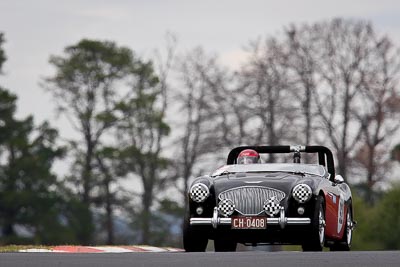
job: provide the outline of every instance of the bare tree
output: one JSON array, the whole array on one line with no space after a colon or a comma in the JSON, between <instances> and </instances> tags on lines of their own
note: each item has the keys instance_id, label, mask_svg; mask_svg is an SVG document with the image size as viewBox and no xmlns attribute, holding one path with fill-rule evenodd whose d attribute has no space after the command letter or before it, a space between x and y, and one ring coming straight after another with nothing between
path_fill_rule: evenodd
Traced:
<instances>
[{"instance_id":1,"label":"bare tree","mask_svg":"<svg viewBox=\"0 0 400 267\"><path fill-rule=\"evenodd\" d=\"M239 76L239 85L236 95L239 97L244 97L244 100L239 108L243 111L248 111L251 115L251 119L247 120L246 125L245 139L248 144L265 144L276 145L286 141L295 139L296 132L288 130L297 116L295 108L291 103L292 99L289 92L291 86L289 82L288 71L284 64L285 60L285 56L280 43L275 38L270 38L263 43L259 41L253 43L251 49L251 58L244 66ZM276 158L270 157L269 162L274 162Z\"/></svg>"},{"instance_id":2,"label":"bare tree","mask_svg":"<svg viewBox=\"0 0 400 267\"><path fill-rule=\"evenodd\" d=\"M398 73L398 57L394 48L386 37L379 37L369 22L339 19L334 19L330 21L297 27L293 25L286 31L288 50L286 63L292 79L292 92L301 102L300 109L305 119L305 132L306 140L310 141L314 132L313 139L318 142L329 142L335 149L337 154L339 173L346 176L353 158L359 161L364 157L360 157L360 151L368 151L368 164L364 163L367 173L367 182L373 185L377 162L375 153L375 149L388 140L398 129L398 122L393 120L395 115L398 96L396 89Z\"/></svg>"},{"instance_id":3,"label":"bare tree","mask_svg":"<svg viewBox=\"0 0 400 267\"><path fill-rule=\"evenodd\" d=\"M200 167L199 163L206 156L212 155L216 152L220 156L219 150L226 145L221 142L223 133L228 131L226 124L220 130L218 126L223 121L227 112L221 109L223 105L222 101L217 103L219 95L224 88L224 73L220 68L215 57L211 57L205 54L201 48L196 48L187 55L180 58L179 62L178 73L181 86L181 90L177 93L176 97L179 107L181 116L177 122L178 128L183 130L175 143L178 147L175 159L176 168L178 173L177 175L183 179L183 187L182 191L184 203L187 203L186 198L186 193L188 189L188 183L189 179L200 173L194 169Z\"/></svg>"},{"instance_id":4,"label":"bare tree","mask_svg":"<svg viewBox=\"0 0 400 267\"><path fill-rule=\"evenodd\" d=\"M361 105L356 114L358 119L361 123L362 139L364 145L357 155L358 162L361 163L366 171L366 182L367 196L372 196L372 189L377 182L384 180L387 174L389 157L388 149L391 139L398 131L400 127L400 122L398 118L400 111L400 93L398 84L400 75L400 57L399 52L393 45L387 37L375 37L375 47L371 52L371 56L368 62L368 72L364 77L361 88L362 94L360 101Z\"/></svg>"},{"instance_id":5,"label":"bare tree","mask_svg":"<svg viewBox=\"0 0 400 267\"><path fill-rule=\"evenodd\" d=\"M370 23L362 21L334 19L329 21L314 24L292 25L286 29L283 39L269 38L251 43L250 56L240 71L231 76L228 70L216 67L216 61L206 61L203 51L191 61L187 57L186 68L183 72L188 90L184 92L186 104L184 111L188 116L186 131L183 135L182 141L188 168L192 169L199 157L190 157L191 153L202 155L195 148L205 144L206 133L212 129L214 136L219 136L220 148L242 144L276 144L288 142L322 143L334 148L337 156L339 173L347 177L349 165L357 160L359 150L367 145L371 155L368 159L371 165L377 164L372 147L383 146L397 131L399 127L395 117L398 108L397 78L398 74L397 57L385 38L379 37L374 31ZM371 170L366 179L372 181L376 167L364 167ZM388 152L383 149L380 153Z\"/></svg>"},{"instance_id":6,"label":"bare tree","mask_svg":"<svg viewBox=\"0 0 400 267\"><path fill-rule=\"evenodd\" d=\"M339 173L346 176L351 156L359 143L361 135L361 126L360 122L357 118L358 99L361 93L360 89L367 71L367 64L371 51L374 47L374 40L373 31L370 24L362 21L356 21L337 19L324 23L317 23L311 29L316 36L316 41L318 44L318 48L315 52L319 77L318 84L318 92L315 96L320 121L323 125L322 130L325 135L335 149L337 154Z\"/></svg>"},{"instance_id":7,"label":"bare tree","mask_svg":"<svg viewBox=\"0 0 400 267\"><path fill-rule=\"evenodd\" d=\"M293 95L293 104L296 105L299 112L303 117L299 120L296 121L300 123L300 127L304 133L298 132L299 143L310 144L315 140L314 134L315 132L315 119L317 116L313 96L316 92L317 88L316 73L316 64L314 55L314 51L316 50L314 41L315 37L314 33L308 25L299 26L291 25L285 32L286 39L282 41L287 48L285 63L288 69L289 75L291 82L291 92Z\"/></svg>"}]
</instances>

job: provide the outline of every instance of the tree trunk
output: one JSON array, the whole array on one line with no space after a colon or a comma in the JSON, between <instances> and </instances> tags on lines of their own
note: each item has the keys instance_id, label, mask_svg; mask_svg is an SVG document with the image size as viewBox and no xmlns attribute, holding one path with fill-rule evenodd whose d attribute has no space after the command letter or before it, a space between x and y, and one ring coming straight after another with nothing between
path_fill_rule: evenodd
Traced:
<instances>
[{"instance_id":1,"label":"tree trunk","mask_svg":"<svg viewBox=\"0 0 400 267\"><path fill-rule=\"evenodd\" d=\"M105 184L106 192L106 215L107 235L107 244L109 245L113 245L114 243L114 232L112 203L112 195L110 192L110 184L109 179L107 179Z\"/></svg>"},{"instance_id":2,"label":"tree trunk","mask_svg":"<svg viewBox=\"0 0 400 267\"><path fill-rule=\"evenodd\" d=\"M107 237L107 241L106 241L108 245L113 245L114 243L114 235L113 214L113 196L110 190L110 186L112 179L111 175L108 169L104 164L103 161L99 155L96 155L97 161L99 165L100 169L104 176L104 181L103 185L105 190L106 220Z\"/></svg>"},{"instance_id":3,"label":"tree trunk","mask_svg":"<svg viewBox=\"0 0 400 267\"><path fill-rule=\"evenodd\" d=\"M339 151L339 167L340 173L338 173L344 177L347 177L348 157L347 145L348 129L350 110L350 100L351 102L350 93L349 82L347 78L348 77L345 77L346 83L346 88L344 101L343 114L343 125L341 145L341 151Z\"/></svg>"},{"instance_id":4,"label":"tree trunk","mask_svg":"<svg viewBox=\"0 0 400 267\"><path fill-rule=\"evenodd\" d=\"M142 197L143 206L142 213L142 241L141 239L142 244L149 244L150 240L150 229L151 217L150 210L152 203L152 190L146 187Z\"/></svg>"},{"instance_id":5,"label":"tree trunk","mask_svg":"<svg viewBox=\"0 0 400 267\"><path fill-rule=\"evenodd\" d=\"M92 215L90 209L91 204L91 200L90 195L91 187L92 167L93 169L92 163L94 155L94 149L95 145L91 139L90 134L86 134L85 138L86 142L86 151L85 160L83 168L82 177L83 186L82 201L84 203L88 210L89 217L89 221L83 223L93 225L93 220ZM84 245L87 245L91 244L93 231L87 232L82 235L79 241ZM91 228L94 229L94 227Z\"/></svg>"},{"instance_id":6,"label":"tree trunk","mask_svg":"<svg viewBox=\"0 0 400 267\"><path fill-rule=\"evenodd\" d=\"M270 86L268 89L268 100L269 104L268 109L268 115L269 119L267 128L268 134L269 132L268 137L269 145L273 146L277 145L276 140L277 139L275 133L275 102L273 99L273 94L272 90L273 90ZM274 153L270 153L269 156L269 162L273 164L276 160Z\"/></svg>"},{"instance_id":7,"label":"tree trunk","mask_svg":"<svg viewBox=\"0 0 400 267\"><path fill-rule=\"evenodd\" d=\"M94 145L92 141L90 136L86 136L86 153L85 158L84 167L82 175L83 187L83 194L82 199L83 197L83 203L90 205L90 198L91 184L92 168L92 164L94 149Z\"/></svg>"},{"instance_id":8,"label":"tree trunk","mask_svg":"<svg viewBox=\"0 0 400 267\"><path fill-rule=\"evenodd\" d=\"M311 89L307 87L305 91L306 91L306 97L304 103L304 111L306 123L305 133L306 131L305 138L305 145L310 145L311 137L311 95Z\"/></svg>"},{"instance_id":9,"label":"tree trunk","mask_svg":"<svg viewBox=\"0 0 400 267\"><path fill-rule=\"evenodd\" d=\"M15 235L15 233L14 226L16 213L14 208L12 207L4 207L3 213L0 213L0 216L5 216L2 218L4 222L2 228L2 235L6 237ZM8 168L11 170L16 167L15 166L16 156L16 152L13 144L8 145L9 157L9 164ZM6 184L5 192L6 191L13 192L16 190L16 186L14 181L12 171L10 174L9 172L9 177L5 178L9 181L13 181L13 182Z\"/></svg>"},{"instance_id":10,"label":"tree trunk","mask_svg":"<svg viewBox=\"0 0 400 267\"><path fill-rule=\"evenodd\" d=\"M186 211L188 204L187 194L189 185L188 182L189 176L191 172L190 170L189 172L189 167L186 167L185 165L184 176L184 181L183 196L184 210Z\"/></svg>"}]
</instances>

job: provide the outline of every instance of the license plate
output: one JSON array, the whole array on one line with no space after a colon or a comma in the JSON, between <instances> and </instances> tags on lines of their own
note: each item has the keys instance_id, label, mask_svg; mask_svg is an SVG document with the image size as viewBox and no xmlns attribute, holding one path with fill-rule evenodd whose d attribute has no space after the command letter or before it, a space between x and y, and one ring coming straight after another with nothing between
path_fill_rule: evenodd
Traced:
<instances>
[{"instance_id":1,"label":"license plate","mask_svg":"<svg viewBox=\"0 0 400 267\"><path fill-rule=\"evenodd\" d=\"M254 216L233 216L232 219L231 228L234 229L266 229L267 225L267 219L266 217Z\"/></svg>"}]
</instances>

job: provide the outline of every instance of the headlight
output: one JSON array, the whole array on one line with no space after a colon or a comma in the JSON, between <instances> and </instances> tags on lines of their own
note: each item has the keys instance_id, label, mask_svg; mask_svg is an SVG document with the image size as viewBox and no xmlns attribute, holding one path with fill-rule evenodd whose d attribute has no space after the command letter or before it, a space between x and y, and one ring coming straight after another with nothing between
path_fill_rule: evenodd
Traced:
<instances>
[{"instance_id":1,"label":"headlight","mask_svg":"<svg viewBox=\"0 0 400 267\"><path fill-rule=\"evenodd\" d=\"M292 193L293 197L296 201L300 203L304 203L310 199L312 195L312 191L310 187L306 184L299 184L295 186Z\"/></svg>"},{"instance_id":2,"label":"headlight","mask_svg":"<svg viewBox=\"0 0 400 267\"><path fill-rule=\"evenodd\" d=\"M273 216L279 213L280 209L280 203L276 197L274 196L269 199L265 201L263 207L266 214L270 216Z\"/></svg>"},{"instance_id":3,"label":"headlight","mask_svg":"<svg viewBox=\"0 0 400 267\"><path fill-rule=\"evenodd\" d=\"M205 184L201 183L197 183L193 185L190 190L190 197L193 201L198 202L204 202L207 198L209 195L209 189Z\"/></svg>"},{"instance_id":4,"label":"headlight","mask_svg":"<svg viewBox=\"0 0 400 267\"><path fill-rule=\"evenodd\" d=\"M218 207L218 211L221 215L226 217L232 215L235 209L235 205L232 200L228 199L224 199L220 201Z\"/></svg>"}]
</instances>

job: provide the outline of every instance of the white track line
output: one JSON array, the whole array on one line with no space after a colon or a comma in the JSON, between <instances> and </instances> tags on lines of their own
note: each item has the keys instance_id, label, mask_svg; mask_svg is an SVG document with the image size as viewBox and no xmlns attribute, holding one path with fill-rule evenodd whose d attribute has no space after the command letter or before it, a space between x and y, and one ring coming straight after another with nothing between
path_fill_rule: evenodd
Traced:
<instances>
[{"instance_id":1,"label":"white track line","mask_svg":"<svg viewBox=\"0 0 400 267\"><path fill-rule=\"evenodd\" d=\"M150 252L165 252L169 250L163 248L150 246L135 246Z\"/></svg>"},{"instance_id":2,"label":"white track line","mask_svg":"<svg viewBox=\"0 0 400 267\"><path fill-rule=\"evenodd\" d=\"M90 248L102 250L103 252L108 253L121 253L132 252L134 251L125 248L112 246L101 246L97 247L92 247Z\"/></svg>"},{"instance_id":3,"label":"white track line","mask_svg":"<svg viewBox=\"0 0 400 267\"><path fill-rule=\"evenodd\" d=\"M113 246L92 246L82 247L85 248L97 250L96 253L125 253L146 252L180 252L184 251L184 250L177 248L172 248L168 247L164 248L156 247L152 246L141 245L137 246L127 246L123 247ZM80 253L95 253L93 252L80 252L64 250L60 249L55 249L58 247L56 247L48 249L37 248L23 249L18 251L21 252L43 252L66 253L73 253L71 252ZM129 248L129 247L139 249L144 251L137 251L130 249Z\"/></svg>"},{"instance_id":4,"label":"white track line","mask_svg":"<svg viewBox=\"0 0 400 267\"><path fill-rule=\"evenodd\" d=\"M19 250L19 252L36 252L34 253L39 252L53 252L52 250L46 249L42 249L33 248L29 249Z\"/></svg>"}]
</instances>

